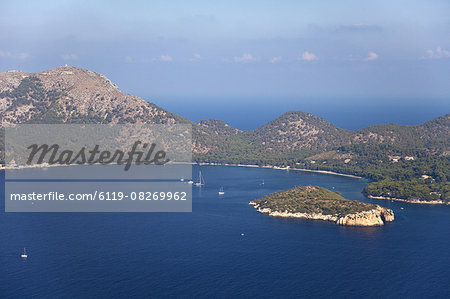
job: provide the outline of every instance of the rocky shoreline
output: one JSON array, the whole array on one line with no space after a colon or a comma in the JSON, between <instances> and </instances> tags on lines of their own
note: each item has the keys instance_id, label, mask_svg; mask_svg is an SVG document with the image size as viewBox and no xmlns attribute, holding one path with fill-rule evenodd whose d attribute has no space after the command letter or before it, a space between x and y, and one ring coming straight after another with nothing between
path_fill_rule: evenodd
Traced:
<instances>
[{"instance_id":1,"label":"rocky shoreline","mask_svg":"<svg viewBox=\"0 0 450 299\"><path fill-rule=\"evenodd\" d=\"M266 214L273 217L296 218L300 218L318 220L330 221L334 222L338 225L353 226L381 226L388 222L393 222L395 218L393 210L378 206L374 209L345 215L346 216L330 215L325 215L321 213L291 213L287 211L279 212L281 211L273 211L269 208L263 208L253 201L248 204L253 206L258 212Z\"/></svg>"}]
</instances>

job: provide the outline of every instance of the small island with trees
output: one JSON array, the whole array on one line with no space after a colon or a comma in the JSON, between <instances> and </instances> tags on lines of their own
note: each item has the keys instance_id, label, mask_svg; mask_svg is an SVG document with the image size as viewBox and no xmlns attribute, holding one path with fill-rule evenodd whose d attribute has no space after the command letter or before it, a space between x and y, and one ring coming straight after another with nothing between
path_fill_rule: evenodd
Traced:
<instances>
[{"instance_id":1,"label":"small island with trees","mask_svg":"<svg viewBox=\"0 0 450 299\"><path fill-rule=\"evenodd\" d=\"M249 203L259 212L268 214L270 216L279 217L302 218L332 221L339 225L360 226L380 226L386 223L394 220L394 214L392 210L377 205L346 199L337 193L322 187L316 186L298 186L291 189L270 194L262 198L254 200Z\"/></svg>"}]
</instances>

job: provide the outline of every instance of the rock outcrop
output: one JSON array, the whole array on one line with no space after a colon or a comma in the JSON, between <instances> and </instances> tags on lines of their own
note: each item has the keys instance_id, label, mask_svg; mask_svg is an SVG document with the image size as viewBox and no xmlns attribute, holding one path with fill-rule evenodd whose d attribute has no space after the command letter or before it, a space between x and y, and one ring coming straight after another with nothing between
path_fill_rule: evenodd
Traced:
<instances>
[{"instance_id":1,"label":"rock outcrop","mask_svg":"<svg viewBox=\"0 0 450 299\"><path fill-rule=\"evenodd\" d=\"M390 222L394 220L394 214L392 210L379 206L376 207L378 208L367 211L351 214L346 215L337 219L336 224L340 225L357 226L379 226L384 225L385 222Z\"/></svg>"},{"instance_id":2,"label":"rock outcrop","mask_svg":"<svg viewBox=\"0 0 450 299\"><path fill-rule=\"evenodd\" d=\"M371 210L348 214L343 216L333 215L327 215L320 213L293 213L286 211L281 212L279 211L273 211L269 208L263 208L257 203L252 201L249 204L253 206L258 212L267 214L273 217L298 218L329 221L335 222L337 225L354 226L381 226L388 222L394 221L394 214L392 210L377 205L376 208Z\"/></svg>"}]
</instances>

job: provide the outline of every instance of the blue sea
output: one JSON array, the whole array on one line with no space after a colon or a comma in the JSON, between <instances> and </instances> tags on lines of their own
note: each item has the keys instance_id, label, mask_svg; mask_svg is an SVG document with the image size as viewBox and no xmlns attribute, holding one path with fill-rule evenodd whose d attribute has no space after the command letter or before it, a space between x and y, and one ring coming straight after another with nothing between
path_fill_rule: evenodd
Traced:
<instances>
[{"instance_id":1,"label":"blue sea","mask_svg":"<svg viewBox=\"0 0 450 299\"><path fill-rule=\"evenodd\" d=\"M427 297L450 298L450 206L430 206L384 201L372 201L361 194L367 180L330 175L268 169L219 166L194 166L193 173L201 169L207 183L203 188L193 187L193 213L0 213L0 298L68 298L142 297L147 298L175 297L179 298L290 297L323 297L370 298ZM252 200L276 191L307 184L318 185L338 191L347 199L378 203L394 210L396 219L393 223L373 228L345 227L322 221L274 218L260 214L247 203ZM23 262L19 256L23 247L27 247L28 259ZM4 211L4 191L2 193L0 210ZM220 186L224 187L225 195L218 196Z\"/></svg>"},{"instance_id":2,"label":"blue sea","mask_svg":"<svg viewBox=\"0 0 450 299\"><path fill-rule=\"evenodd\" d=\"M323 118L341 128L355 130L361 129L372 125L393 123L403 125L418 125L450 112L450 102L447 98L437 99L433 98L427 99L420 98L416 99L410 98L330 98L324 99L279 97L281 98L259 97L250 97L245 98L239 97L181 98L163 96L158 98L149 98L156 104L167 110L178 114L192 121L197 122L211 118L223 120L232 126L242 130L251 130L263 125L288 111L301 111L308 112Z\"/></svg>"}]
</instances>

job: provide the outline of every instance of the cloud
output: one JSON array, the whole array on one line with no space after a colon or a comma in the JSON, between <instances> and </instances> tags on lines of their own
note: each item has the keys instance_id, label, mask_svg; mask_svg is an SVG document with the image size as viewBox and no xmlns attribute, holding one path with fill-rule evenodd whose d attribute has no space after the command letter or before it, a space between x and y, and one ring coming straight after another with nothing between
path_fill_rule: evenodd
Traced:
<instances>
[{"instance_id":1,"label":"cloud","mask_svg":"<svg viewBox=\"0 0 450 299\"><path fill-rule=\"evenodd\" d=\"M437 47L436 50L426 50L427 56L422 58L426 59L437 59L446 58L450 58L450 51L442 49L441 47Z\"/></svg>"},{"instance_id":2,"label":"cloud","mask_svg":"<svg viewBox=\"0 0 450 299\"><path fill-rule=\"evenodd\" d=\"M254 55L247 53L245 53L241 56L234 56L234 61L239 63L242 62L247 63L245 62L250 62L258 60L253 56Z\"/></svg>"},{"instance_id":3,"label":"cloud","mask_svg":"<svg viewBox=\"0 0 450 299\"><path fill-rule=\"evenodd\" d=\"M281 61L282 59L282 57L281 56L277 56L272 58L271 58L269 62L272 63L277 63Z\"/></svg>"},{"instance_id":4,"label":"cloud","mask_svg":"<svg viewBox=\"0 0 450 299\"><path fill-rule=\"evenodd\" d=\"M62 57L61 58L64 60L78 60L78 55L76 54L64 54L60 56Z\"/></svg>"},{"instance_id":5,"label":"cloud","mask_svg":"<svg viewBox=\"0 0 450 299\"><path fill-rule=\"evenodd\" d=\"M131 56L127 56L124 58L125 62L129 63L133 63L134 61L134 60Z\"/></svg>"},{"instance_id":6,"label":"cloud","mask_svg":"<svg viewBox=\"0 0 450 299\"><path fill-rule=\"evenodd\" d=\"M174 60L172 56L166 55L161 55L159 59L160 61L167 62L173 62Z\"/></svg>"},{"instance_id":7,"label":"cloud","mask_svg":"<svg viewBox=\"0 0 450 299\"><path fill-rule=\"evenodd\" d=\"M201 59L201 55L197 54L193 54L193 55L189 60L189 61L194 62L199 61Z\"/></svg>"},{"instance_id":8,"label":"cloud","mask_svg":"<svg viewBox=\"0 0 450 299\"><path fill-rule=\"evenodd\" d=\"M31 57L31 55L27 53L13 53L0 51L0 57L9 58L18 59L22 59L20 60L26 59L30 57Z\"/></svg>"},{"instance_id":9,"label":"cloud","mask_svg":"<svg viewBox=\"0 0 450 299\"><path fill-rule=\"evenodd\" d=\"M368 53L368 57L367 57L364 59L362 60L367 61L371 61L375 60L379 58L378 54L372 51L369 51Z\"/></svg>"},{"instance_id":10,"label":"cloud","mask_svg":"<svg viewBox=\"0 0 450 299\"><path fill-rule=\"evenodd\" d=\"M300 58L297 59L307 61L319 60L319 59L314 53L307 51L305 51Z\"/></svg>"}]
</instances>

